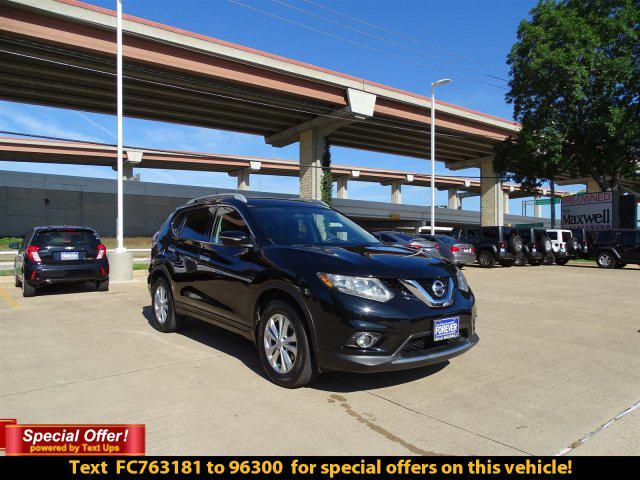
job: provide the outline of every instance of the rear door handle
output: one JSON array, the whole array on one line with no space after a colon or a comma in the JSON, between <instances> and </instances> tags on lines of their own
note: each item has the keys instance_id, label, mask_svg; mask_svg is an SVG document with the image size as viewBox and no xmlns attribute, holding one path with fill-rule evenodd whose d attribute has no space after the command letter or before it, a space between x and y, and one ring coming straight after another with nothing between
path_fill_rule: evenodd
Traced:
<instances>
[{"instance_id":1,"label":"rear door handle","mask_svg":"<svg viewBox=\"0 0 640 480\"><path fill-rule=\"evenodd\" d=\"M209 256L203 254L199 254L199 259L202 261L208 262L212 260L211 259Z\"/></svg>"}]
</instances>

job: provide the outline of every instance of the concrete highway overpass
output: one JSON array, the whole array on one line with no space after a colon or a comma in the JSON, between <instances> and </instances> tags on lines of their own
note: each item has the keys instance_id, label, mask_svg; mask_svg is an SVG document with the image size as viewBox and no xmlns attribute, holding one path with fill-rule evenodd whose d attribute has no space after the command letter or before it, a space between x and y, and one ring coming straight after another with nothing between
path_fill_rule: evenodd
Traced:
<instances>
[{"instance_id":1,"label":"concrete highway overpass","mask_svg":"<svg viewBox=\"0 0 640 480\"><path fill-rule=\"evenodd\" d=\"M134 167L141 168L221 172L237 177L238 190L250 190L250 176L257 174L296 177L300 176L300 165L297 161L214 153L151 149L136 147L126 147L125 178L132 178ZM108 144L17 138L0 138L0 160L79 165L105 166L116 168L116 147ZM430 187L430 176L423 173L345 165L332 164L331 171L337 185L337 198L347 199L348 185L349 180L375 183L391 186L391 203L402 204L402 185ZM448 191L448 209L461 209L463 198L480 194L482 181L472 178L438 175L436 179L436 189ZM524 191L518 184L503 183L504 212L508 213L508 199L532 196L530 192ZM541 196L547 195L547 190L541 190L536 193ZM567 192L557 191L559 197Z\"/></svg>"},{"instance_id":2,"label":"concrete highway overpass","mask_svg":"<svg viewBox=\"0 0 640 480\"><path fill-rule=\"evenodd\" d=\"M320 163L326 140L335 145L419 158L429 158L430 99L424 96L297 61L131 16L124 16L124 111L127 116L262 135L268 144L281 147L296 142L300 143L300 196L316 198L320 196ZM0 0L0 99L111 114L115 113L115 15L113 11L71 0ZM503 187L492 169L493 144L518 133L518 124L444 102L437 102L437 159L453 169L476 167L481 168L481 221L483 225L502 224L504 210Z\"/></svg>"}]
</instances>

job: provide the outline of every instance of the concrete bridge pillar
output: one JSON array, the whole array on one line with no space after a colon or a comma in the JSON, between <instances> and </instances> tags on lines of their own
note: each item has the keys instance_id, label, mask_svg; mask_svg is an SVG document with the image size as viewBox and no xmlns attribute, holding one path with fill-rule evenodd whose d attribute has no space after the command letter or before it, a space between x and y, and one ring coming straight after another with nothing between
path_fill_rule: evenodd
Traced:
<instances>
[{"instance_id":1,"label":"concrete bridge pillar","mask_svg":"<svg viewBox=\"0 0 640 480\"><path fill-rule=\"evenodd\" d=\"M229 175L237 177L237 189L246 191L250 189L250 176L252 172L258 172L261 168L261 161L250 161L250 166L242 169L229 172Z\"/></svg>"},{"instance_id":2,"label":"concrete bridge pillar","mask_svg":"<svg viewBox=\"0 0 640 480\"><path fill-rule=\"evenodd\" d=\"M540 218L542 215L542 206L535 203L536 200L540 200L541 198L542 197L538 195L534 197L534 215L532 215L536 218Z\"/></svg>"},{"instance_id":3,"label":"concrete bridge pillar","mask_svg":"<svg viewBox=\"0 0 640 480\"><path fill-rule=\"evenodd\" d=\"M480 165L481 175L481 226L502 226L504 223L504 202L502 194L502 183L499 177L493 169L493 157L486 157L481 159Z\"/></svg>"},{"instance_id":4,"label":"concrete bridge pillar","mask_svg":"<svg viewBox=\"0 0 640 480\"><path fill-rule=\"evenodd\" d=\"M602 191L599 184L593 179L589 178L586 183L586 189L588 193L597 193Z\"/></svg>"},{"instance_id":5,"label":"concrete bridge pillar","mask_svg":"<svg viewBox=\"0 0 640 480\"><path fill-rule=\"evenodd\" d=\"M504 203L503 208L503 213L505 214L509 214L509 200L510 198L509 193L504 193L503 196Z\"/></svg>"},{"instance_id":6,"label":"concrete bridge pillar","mask_svg":"<svg viewBox=\"0 0 640 480\"><path fill-rule=\"evenodd\" d=\"M346 176L339 176L336 178L337 188L337 198L342 199L347 199L348 197L348 179L350 179Z\"/></svg>"},{"instance_id":7,"label":"concrete bridge pillar","mask_svg":"<svg viewBox=\"0 0 640 480\"><path fill-rule=\"evenodd\" d=\"M451 209L461 209L461 199L458 193L457 189L449 189L448 192L448 208Z\"/></svg>"},{"instance_id":8,"label":"concrete bridge pillar","mask_svg":"<svg viewBox=\"0 0 640 480\"><path fill-rule=\"evenodd\" d=\"M391 185L391 202L395 204L401 204L402 202L402 182L393 182L389 185Z\"/></svg>"},{"instance_id":9,"label":"concrete bridge pillar","mask_svg":"<svg viewBox=\"0 0 640 480\"><path fill-rule=\"evenodd\" d=\"M315 129L300 132L300 198L321 199L321 182L322 176L321 161L324 154L325 146L325 137Z\"/></svg>"}]
</instances>

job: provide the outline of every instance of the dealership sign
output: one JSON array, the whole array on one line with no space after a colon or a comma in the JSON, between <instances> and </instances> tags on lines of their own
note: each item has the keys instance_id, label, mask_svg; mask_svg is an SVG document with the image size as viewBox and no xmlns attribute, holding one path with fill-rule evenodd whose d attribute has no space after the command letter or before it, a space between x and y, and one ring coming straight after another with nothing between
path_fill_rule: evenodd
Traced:
<instances>
[{"instance_id":1,"label":"dealership sign","mask_svg":"<svg viewBox=\"0 0 640 480\"><path fill-rule=\"evenodd\" d=\"M596 193L587 193L570 196L562 197L561 206L561 218L562 228L570 229L573 228L582 228L592 230L606 230L614 228L615 216L615 210L617 207L617 196L610 192L600 192Z\"/></svg>"}]
</instances>

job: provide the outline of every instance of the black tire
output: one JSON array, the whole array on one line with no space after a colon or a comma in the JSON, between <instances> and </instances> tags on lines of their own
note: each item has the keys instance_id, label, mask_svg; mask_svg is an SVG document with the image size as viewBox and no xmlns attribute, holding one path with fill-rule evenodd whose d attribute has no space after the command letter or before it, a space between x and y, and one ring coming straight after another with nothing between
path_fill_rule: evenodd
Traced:
<instances>
[{"instance_id":1,"label":"black tire","mask_svg":"<svg viewBox=\"0 0 640 480\"><path fill-rule=\"evenodd\" d=\"M627 264L626 262L618 262L615 264L615 268L618 269L624 268Z\"/></svg>"},{"instance_id":2,"label":"black tire","mask_svg":"<svg viewBox=\"0 0 640 480\"><path fill-rule=\"evenodd\" d=\"M22 283L19 279L17 275L17 272L15 275L15 287L21 287L22 285Z\"/></svg>"},{"instance_id":3,"label":"black tire","mask_svg":"<svg viewBox=\"0 0 640 480\"><path fill-rule=\"evenodd\" d=\"M596 260L598 267L603 268L609 269L610 268L614 268L616 262L614 256L610 252L601 252L597 255Z\"/></svg>"},{"instance_id":4,"label":"black tire","mask_svg":"<svg viewBox=\"0 0 640 480\"><path fill-rule=\"evenodd\" d=\"M515 263L515 266L523 267L527 265L527 257L525 253L524 252L520 252L520 253L516 255Z\"/></svg>"},{"instance_id":5,"label":"black tire","mask_svg":"<svg viewBox=\"0 0 640 480\"><path fill-rule=\"evenodd\" d=\"M537 260L529 260L529 264L532 266L540 266L541 264L541 262Z\"/></svg>"},{"instance_id":6,"label":"black tire","mask_svg":"<svg viewBox=\"0 0 640 480\"><path fill-rule=\"evenodd\" d=\"M514 266L515 260L504 260L499 262L502 267L507 268Z\"/></svg>"},{"instance_id":7,"label":"black tire","mask_svg":"<svg viewBox=\"0 0 640 480\"><path fill-rule=\"evenodd\" d=\"M32 297L36 296L37 290L38 289L34 286L30 285L27 281L23 281L22 284L22 296L26 298L27 297Z\"/></svg>"},{"instance_id":8,"label":"black tire","mask_svg":"<svg viewBox=\"0 0 640 480\"><path fill-rule=\"evenodd\" d=\"M542 252L546 254L547 253L552 252L553 249L551 239L547 236L542 236L539 241L539 247L541 251Z\"/></svg>"},{"instance_id":9,"label":"black tire","mask_svg":"<svg viewBox=\"0 0 640 480\"><path fill-rule=\"evenodd\" d=\"M109 280L108 278L105 280L96 282L96 290L101 292L105 292L109 290Z\"/></svg>"},{"instance_id":10,"label":"black tire","mask_svg":"<svg viewBox=\"0 0 640 480\"><path fill-rule=\"evenodd\" d=\"M495 264L495 260L493 255L489 250L484 250L479 252L476 259L478 264L482 268L493 268Z\"/></svg>"},{"instance_id":11,"label":"black tire","mask_svg":"<svg viewBox=\"0 0 640 480\"><path fill-rule=\"evenodd\" d=\"M182 315L176 314L174 304L171 288L164 277L160 277L155 280L151 291L152 305L152 317L150 321L151 325L157 330L164 333L170 333L178 331L184 326L185 320ZM156 295L161 287L167 296L159 295L166 299L165 303L157 302ZM161 307L166 304L166 314L163 316L160 311Z\"/></svg>"},{"instance_id":12,"label":"black tire","mask_svg":"<svg viewBox=\"0 0 640 480\"><path fill-rule=\"evenodd\" d=\"M297 310L286 302L279 300L273 300L261 312L258 328L257 345L261 362L265 371L273 383L285 388L300 388L311 384L319 374L311 348L310 338ZM292 350L276 346L267 330L277 326L284 324L287 331L282 338L291 338L291 333L295 333L295 340L287 345L295 345L295 355ZM267 352L267 348L272 348L273 354L270 361ZM286 357L290 363L289 368L282 355L282 352L286 353ZM284 370L289 369L280 373L278 365ZM271 365L272 359L275 365Z\"/></svg>"},{"instance_id":13,"label":"black tire","mask_svg":"<svg viewBox=\"0 0 640 480\"><path fill-rule=\"evenodd\" d=\"M523 249L523 241L521 237L516 234L512 234L509 238L507 242L508 251L515 255L519 254Z\"/></svg>"},{"instance_id":14,"label":"black tire","mask_svg":"<svg viewBox=\"0 0 640 480\"><path fill-rule=\"evenodd\" d=\"M555 261L556 265L563 266L567 264L569 260L569 258L556 258Z\"/></svg>"},{"instance_id":15,"label":"black tire","mask_svg":"<svg viewBox=\"0 0 640 480\"><path fill-rule=\"evenodd\" d=\"M543 261L542 260L543 265L553 265L555 262L555 254L554 256L553 252L548 252L544 254Z\"/></svg>"}]
</instances>

